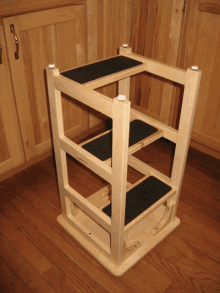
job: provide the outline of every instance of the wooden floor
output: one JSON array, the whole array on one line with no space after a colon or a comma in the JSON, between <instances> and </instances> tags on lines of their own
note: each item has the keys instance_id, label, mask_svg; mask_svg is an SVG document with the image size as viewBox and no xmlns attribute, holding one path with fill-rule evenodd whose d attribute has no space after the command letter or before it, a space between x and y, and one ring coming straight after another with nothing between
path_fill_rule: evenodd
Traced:
<instances>
[{"instance_id":1,"label":"wooden floor","mask_svg":"<svg viewBox=\"0 0 220 293\"><path fill-rule=\"evenodd\" d=\"M0 183L0 262L1 266L0 281L0 292L57 292L61 293L68 292L139 292L153 293L160 292L170 293L191 292L220 292L220 236L219 232L220 194L220 168L219 161L190 148L177 215L181 219L181 224L176 230L125 274L121 277L114 277L92 257L58 225L56 219L60 212L60 207L53 158L51 157ZM68 158L69 181L71 185L86 197L104 186L105 182L73 160ZM173 145L164 140L160 140L140 151L136 155L143 160L168 175L172 161ZM133 183L143 176L129 167L128 180Z\"/></svg>"}]
</instances>

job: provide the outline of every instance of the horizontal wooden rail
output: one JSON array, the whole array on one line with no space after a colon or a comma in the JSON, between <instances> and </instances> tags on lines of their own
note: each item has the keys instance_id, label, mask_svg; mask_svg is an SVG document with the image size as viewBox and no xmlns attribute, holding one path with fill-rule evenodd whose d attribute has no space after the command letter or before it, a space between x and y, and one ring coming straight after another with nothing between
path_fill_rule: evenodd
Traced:
<instances>
[{"instance_id":1,"label":"horizontal wooden rail","mask_svg":"<svg viewBox=\"0 0 220 293\"><path fill-rule=\"evenodd\" d=\"M112 168L105 163L100 160L90 153L78 145L67 138L66 137L62 137L61 139L60 137L60 147L65 151L76 159L78 160L84 165L100 176L108 182L111 183L112 181Z\"/></svg>"},{"instance_id":2,"label":"horizontal wooden rail","mask_svg":"<svg viewBox=\"0 0 220 293\"><path fill-rule=\"evenodd\" d=\"M159 179L165 183L171 186L170 181L171 183L171 178L170 178L162 173L151 167L147 164L142 161L131 155L131 156L128 157L128 165L135 169L141 173L145 175L149 173L150 171L151 175L154 175Z\"/></svg>"},{"instance_id":3,"label":"horizontal wooden rail","mask_svg":"<svg viewBox=\"0 0 220 293\"><path fill-rule=\"evenodd\" d=\"M129 147L128 151L128 155L130 155L138 151L139 150L140 150L146 146L159 139L162 137L163 137L164 132L160 130L157 131L157 132L149 136L135 144Z\"/></svg>"},{"instance_id":4,"label":"horizontal wooden rail","mask_svg":"<svg viewBox=\"0 0 220 293\"><path fill-rule=\"evenodd\" d=\"M69 185L64 188L64 189L71 201L75 204L83 211L87 214L98 223L105 229L109 232L111 233L111 219L105 214L96 207L91 203L88 201L81 195L71 187Z\"/></svg>"},{"instance_id":5,"label":"horizontal wooden rail","mask_svg":"<svg viewBox=\"0 0 220 293\"><path fill-rule=\"evenodd\" d=\"M166 125L166 124L160 122L134 109L131 109L131 120L138 119L139 119L165 132L163 136L167 139L175 143L176 143L178 131L175 129Z\"/></svg>"},{"instance_id":6,"label":"horizontal wooden rail","mask_svg":"<svg viewBox=\"0 0 220 293\"><path fill-rule=\"evenodd\" d=\"M89 89L93 89L98 88L103 86L114 82L128 77L132 76L141 72L145 71L145 65L140 65L133 67L107 76L89 82L84 84L85 87Z\"/></svg>"},{"instance_id":7,"label":"horizontal wooden rail","mask_svg":"<svg viewBox=\"0 0 220 293\"><path fill-rule=\"evenodd\" d=\"M186 70L181 69L173 66L168 65L163 63L137 54L131 53L123 53L123 55L135 60L139 61L145 64L145 71L149 72L156 75L173 81L184 85L185 84L186 74Z\"/></svg>"},{"instance_id":8,"label":"horizontal wooden rail","mask_svg":"<svg viewBox=\"0 0 220 293\"><path fill-rule=\"evenodd\" d=\"M83 103L90 107L91 107L100 112L112 118L112 99L111 99L106 96L92 90L88 89L72 80L60 75L54 77L55 87L58 90Z\"/></svg>"}]
</instances>

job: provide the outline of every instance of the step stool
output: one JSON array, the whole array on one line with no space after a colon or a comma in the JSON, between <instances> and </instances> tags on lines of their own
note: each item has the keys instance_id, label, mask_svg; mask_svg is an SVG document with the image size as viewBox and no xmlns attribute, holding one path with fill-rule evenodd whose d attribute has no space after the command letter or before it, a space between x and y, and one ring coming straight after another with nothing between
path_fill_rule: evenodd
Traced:
<instances>
[{"instance_id":1,"label":"step stool","mask_svg":"<svg viewBox=\"0 0 220 293\"><path fill-rule=\"evenodd\" d=\"M176 216L176 212L189 144L201 76L201 72L197 66L184 70L132 53L129 45L121 45L118 56L60 73L58 69L52 64L47 67L47 76L52 126L59 190L62 214L58 216L58 223L109 271L116 276L120 276L124 273L160 242L179 225L180 221ZM181 84L185 86L179 126L178 131L131 108L129 98L130 76L146 71ZM111 118L113 123L112 129L105 132L81 144L76 144L64 135L61 99L62 92ZM66 152L107 181L108 185L86 199L68 184ZM137 151L162 137L168 139L176 144L171 178L154 169L132 155ZM119 96L112 99L93 90L111 83L118 81ZM133 185L127 182L127 168L128 164L145 176Z\"/></svg>"}]
</instances>

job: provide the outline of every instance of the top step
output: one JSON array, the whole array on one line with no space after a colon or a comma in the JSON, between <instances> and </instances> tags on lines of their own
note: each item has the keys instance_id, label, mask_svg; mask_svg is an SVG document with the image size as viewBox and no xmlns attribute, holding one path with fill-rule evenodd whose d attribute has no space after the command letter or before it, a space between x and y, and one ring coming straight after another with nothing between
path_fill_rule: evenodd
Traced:
<instances>
[{"instance_id":1,"label":"top step","mask_svg":"<svg viewBox=\"0 0 220 293\"><path fill-rule=\"evenodd\" d=\"M112 74L143 64L143 63L124 56L117 56L112 58L87 65L67 71L60 73L64 76L81 84L83 84L94 80L108 75Z\"/></svg>"}]
</instances>

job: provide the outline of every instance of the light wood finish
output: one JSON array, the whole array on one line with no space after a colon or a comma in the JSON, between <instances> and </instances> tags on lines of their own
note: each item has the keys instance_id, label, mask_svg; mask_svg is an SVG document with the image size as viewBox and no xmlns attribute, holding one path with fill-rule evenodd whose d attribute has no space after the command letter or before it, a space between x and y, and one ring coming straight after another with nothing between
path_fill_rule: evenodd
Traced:
<instances>
[{"instance_id":1,"label":"light wood finish","mask_svg":"<svg viewBox=\"0 0 220 293\"><path fill-rule=\"evenodd\" d=\"M64 137L60 139L60 147L66 152L78 160L83 164L96 173L100 176L104 178L107 182L111 183L112 181L112 171L110 167L108 166L103 162L79 146L75 143Z\"/></svg>"},{"instance_id":2,"label":"light wood finish","mask_svg":"<svg viewBox=\"0 0 220 293\"><path fill-rule=\"evenodd\" d=\"M1 83L0 92L0 177L4 173L10 170L23 163L25 159L24 154L20 132L19 123L16 111L16 105L14 99L11 83L11 79L10 75L5 42L2 26L0 24L0 42L2 49L2 64L0 64L0 85Z\"/></svg>"},{"instance_id":3,"label":"light wood finish","mask_svg":"<svg viewBox=\"0 0 220 293\"><path fill-rule=\"evenodd\" d=\"M185 70L172 66L167 65L161 62L158 62L152 59L145 57L132 53L125 53L122 55L124 55L131 58L132 59L142 62L145 64L145 71L170 80L184 85L185 83L186 75Z\"/></svg>"},{"instance_id":4,"label":"light wood finish","mask_svg":"<svg viewBox=\"0 0 220 293\"><path fill-rule=\"evenodd\" d=\"M132 120L137 119L143 120L145 122L153 126L162 130L163 130L164 134L164 137L174 142L178 141L177 140L177 130L162 123L134 109L131 109L131 118Z\"/></svg>"},{"instance_id":5,"label":"light wood finish","mask_svg":"<svg viewBox=\"0 0 220 293\"><path fill-rule=\"evenodd\" d=\"M127 172L128 148L129 137L130 111L130 101L127 100L123 101L119 101L116 97L113 101L113 123L112 146L112 170L113 174L112 189L112 217L111 215L112 222L111 245L111 251L113 259L117 266L121 265L123 258L123 238L125 215L126 190Z\"/></svg>"},{"instance_id":6,"label":"light wood finish","mask_svg":"<svg viewBox=\"0 0 220 293\"><path fill-rule=\"evenodd\" d=\"M211 13L215 13L220 14L220 2L217 0L199 0L198 10L203 11Z\"/></svg>"},{"instance_id":7,"label":"light wood finish","mask_svg":"<svg viewBox=\"0 0 220 293\"><path fill-rule=\"evenodd\" d=\"M119 276L123 274L178 226L180 222L176 214L188 150L201 76L201 71L192 67L186 71L147 59L137 55L133 55L129 48L128 53L125 49L120 52L141 61L145 64L145 69L167 78L183 83L185 87L179 127L177 131L131 108L131 102L127 99L119 101L117 97L112 100L99 93L87 88L86 85L80 85L59 74L59 69L47 69L48 83L50 100L51 116L53 117L52 124L57 165L57 171L62 209L62 213L57 219L60 225L72 236L104 266L114 275ZM78 145L65 137L64 133L60 90L82 102L111 117L113 122L112 137L112 168L110 159L104 163L82 148L83 144ZM170 186L171 190L132 221L125 227L125 217L126 191L130 190L150 176L151 171L158 179ZM111 184L112 188L110 195L108 188L104 191L105 200L101 199L99 204L100 195L103 194L103 189L93 195L91 199L95 201L95 207L90 201L85 200L83 196L69 185L67 176L66 152L72 156ZM146 168L144 163L132 157L129 163L128 158L131 154L163 136L170 139L176 143L171 179L168 178L152 168ZM158 132L129 148L129 129L130 123L135 117L159 128ZM144 177L127 188L127 169L128 163L145 173ZM105 215L101 209L111 202L111 218ZM121 85L121 92L129 94L128 83ZM67 192L68 197L64 197ZM166 208L163 204L167 203Z\"/></svg>"},{"instance_id":8,"label":"light wood finish","mask_svg":"<svg viewBox=\"0 0 220 293\"><path fill-rule=\"evenodd\" d=\"M183 101L179 126L175 152L172 171L171 178L171 184L178 187L177 194L175 200L176 202L174 210L174 217L176 212L178 199L179 197L185 166L189 145L193 123L198 95L199 91L201 76L201 70L192 70L191 68L187 70L186 81L185 89L184 90Z\"/></svg>"},{"instance_id":9,"label":"light wood finish","mask_svg":"<svg viewBox=\"0 0 220 293\"><path fill-rule=\"evenodd\" d=\"M51 69L48 67L46 68L48 89L50 106L51 119L53 135L54 148L56 161L56 166L58 177L58 182L62 214L67 215L69 207L68 203L65 199L65 188L68 184L67 164L66 159L66 153L61 147L60 137L64 137L64 132L63 117L62 108L61 93L57 90L55 88L54 76L59 75L59 69Z\"/></svg>"},{"instance_id":10,"label":"light wood finish","mask_svg":"<svg viewBox=\"0 0 220 293\"><path fill-rule=\"evenodd\" d=\"M56 9L31 13L3 19L13 83L21 130L26 159L29 160L37 155L51 149L51 142L49 118L48 113L49 113L45 83L45 68L48 63L55 63L59 66L60 70L70 67L78 66L86 63L86 52L85 9L85 4ZM68 136L72 136L84 130L88 129L88 110L77 102L71 103L68 98L63 96L62 101L64 121L64 128ZM10 31L10 25L12 22L15 26L15 29L19 42L20 49L18 61L14 59L15 44L13 35Z\"/></svg>"},{"instance_id":11,"label":"light wood finish","mask_svg":"<svg viewBox=\"0 0 220 293\"><path fill-rule=\"evenodd\" d=\"M87 89L83 86L73 81L62 76L57 76L59 77L55 77L55 84L57 89L65 93L78 100L79 101L83 101L83 103L97 110L110 117L112 117L112 103L111 99L101 94L95 92L95 91ZM97 102L93 99L97 98Z\"/></svg>"}]
</instances>

